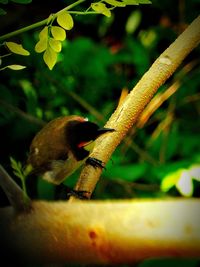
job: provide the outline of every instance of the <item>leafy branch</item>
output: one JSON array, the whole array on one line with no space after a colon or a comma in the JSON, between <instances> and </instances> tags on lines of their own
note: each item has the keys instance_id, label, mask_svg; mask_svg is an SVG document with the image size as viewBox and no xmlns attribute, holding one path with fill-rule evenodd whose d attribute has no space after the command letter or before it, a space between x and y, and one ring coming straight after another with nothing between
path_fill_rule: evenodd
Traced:
<instances>
[{"instance_id":1,"label":"leafy branch","mask_svg":"<svg viewBox=\"0 0 200 267\"><path fill-rule=\"evenodd\" d=\"M54 14L52 14L47 18L43 20L23 28L7 34L0 36L0 42L5 40L14 36L25 32L45 25L45 27L40 31L39 36L39 40L34 48L37 53L43 53L43 59L46 64L51 71L55 65L57 61L58 53L60 53L62 48L62 43L66 38L66 30L71 30L74 26L74 22L71 14L81 15L92 14L102 14L108 17L112 16L111 15L111 10L117 7L124 7L128 5L148 4L151 3L149 0L102 0L92 3L87 10L82 12L78 11L69 11L74 7L86 1L87 0L79 0L71 4ZM16 70L23 69L25 66L17 65L12 65L1 68L3 69L8 68ZM10 47L5 43L10 51L16 53L15 48L14 51L10 49ZM52 23L56 20L59 26L56 26ZM24 55L23 53L20 55Z\"/></svg>"},{"instance_id":2,"label":"leafy branch","mask_svg":"<svg viewBox=\"0 0 200 267\"><path fill-rule=\"evenodd\" d=\"M18 30L14 31L4 35L0 36L0 42L10 38L16 35L18 35L27 31L29 31L36 28L40 27L46 24L48 24L49 20L49 17L43 20L30 25L22 28ZM54 14L54 17L57 17L61 12L69 10L83 2L87 1L85 0L79 0L74 3L68 6Z\"/></svg>"}]
</instances>

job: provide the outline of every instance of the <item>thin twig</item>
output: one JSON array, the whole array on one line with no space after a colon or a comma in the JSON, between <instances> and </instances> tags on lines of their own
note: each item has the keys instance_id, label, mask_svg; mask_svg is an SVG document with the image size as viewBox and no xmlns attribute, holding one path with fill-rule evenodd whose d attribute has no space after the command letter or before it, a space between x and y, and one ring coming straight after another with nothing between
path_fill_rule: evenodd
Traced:
<instances>
[{"instance_id":1,"label":"thin twig","mask_svg":"<svg viewBox=\"0 0 200 267\"><path fill-rule=\"evenodd\" d=\"M32 123L40 126L44 126L45 124L45 122L44 121L33 116L23 111L17 107L14 106L9 103L6 102L2 100L0 100L0 103L1 107L5 108L6 109L11 112L15 113L16 114L22 118Z\"/></svg>"}]
</instances>

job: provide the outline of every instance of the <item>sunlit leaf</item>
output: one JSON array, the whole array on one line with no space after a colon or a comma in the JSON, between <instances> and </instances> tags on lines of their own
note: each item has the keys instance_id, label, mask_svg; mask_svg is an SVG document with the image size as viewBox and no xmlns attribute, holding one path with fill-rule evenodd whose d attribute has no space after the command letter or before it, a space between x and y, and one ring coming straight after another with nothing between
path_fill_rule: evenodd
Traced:
<instances>
[{"instance_id":1,"label":"sunlit leaf","mask_svg":"<svg viewBox=\"0 0 200 267\"><path fill-rule=\"evenodd\" d=\"M50 70L52 70L57 61L57 53L50 47L48 47L44 53L43 56L44 62L46 63Z\"/></svg>"},{"instance_id":2,"label":"sunlit leaf","mask_svg":"<svg viewBox=\"0 0 200 267\"><path fill-rule=\"evenodd\" d=\"M188 170L183 170L185 171L182 171L181 177L179 179L176 184L176 186L178 190L183 196L190 197L192 196L194 188L193 187L193 183L192 178Z\"/></svg>"},{"instance_id":3,"label":"sunlit leaf","mask_svg":"<svg viewBox=\"0 0 200 267\"><path fill-rule=\"evenodd\" d=\"M183 170L184 169L179 169L179 170L169 174L162 180L161 186L161 190L164 192L165 192L169 191L172 187L176 185L177 182L180 177Z\"/></svg>"},{"instance_id":4,"label":"sunlit leaf","mask_svg":"<svg viewBox=\"0 0 200 267\"><path fill-rule=\"evenodd\" d=\"M59 14L57 17L57 21L60 26L67 30L71 30L73 28L74 24L72 16L66 11L64 11L60 13Z\"/></svg>"},{"instance_id":5,"label":"sunlit leaf","mask_svg":"<svg viewBox=\"0 0 200 267\"><path fill-rule=\"evenodd\" d=\"M128 18L126 25L126 32L130 34L131 34L136 30L139 25L141 21L141 12L138 10L136 10L132 12Z\"/></svg>"},{"instance_id":6,"label":"sunlit leaf","mask_svg":"<svg viewBox=\"0 0 200 267\"><path fill-rule=\"evenodd\" d=\"M29 51L25 50L21 44L19 44L12 42L6 42L6 45L10 51L16 54L19 54L24 56L28 56L30 55Z\"/></svg>"},{"instance_id":7,"label":"sunlit leaf","mask_svg":"<svg viewBox=\"0 0 200 267\"><path fill-rule=\"evenodd\" d=\"M120 1L112 0L105 0L103 1L111 5L118 7L125 7L126 5L126 4Z\"/></svg>"},{"instance_id":8,"label":"sunlit leaf","mask_svg":"<svg viewBox=\"0 0 200 267\"><path fill-rule=\"evenodd\" d=\"M52 36L53 36L55 40L64 41L66 38L66 33L64 29L58 26L52 26L51 29Z\"/></svg>"},{"instance_id":9,"label":"sunlit leaf","mask_svg":"<svg viewBox=\"0 0 200 267\"><path fill-rule=\"evenodd\" d=\"M26 66L14 64L11 65L9 65L5 67L13 70L21 70L25 68L26 68Z\"/></svg>"},{"instance_id":10,"label":"sunlit leaf","mask_svg":"<svg viewBox=\"0 0 200 267\"><path fill-rule=\"evenodd\" d=\"M52 49L56 52L60 52L62 48L61 42L58 40L56 40L52 38L49 39L49 44Z\"/></svg>"},{"instance_id":11,"label":"sunlit leaf","mask_svg":"<svg viewBox=\"0 0 200 267\"><path fill-rule=\"evenodd\" d=\"M48 37L48 28L46 25L41 31L39 34L39 39L47 39Z\"/></svg>"},{"instance_id":12,"label":"sunlit leaf","mask_svg":"<svg viewBox=\"0 0 200 267\"><path fill-rule=\"evenodd\" d=\"M111 15L111 11L108 9L104 3L92 3L91 6L93 10L108 17L112 16Z\"/></svg>"},{"instance_id":13,"label":"sunlit leaf","mask_svg":"<svg viewBox=\"0 0 200 267\"><path fill-rule=\"evenodd\" d=\"M47 43L48 39L42 38L44 39L40 39L39 41L35 46L35 51L38 53L44 52L47 48Z\"/></svg>"}]
</instances>

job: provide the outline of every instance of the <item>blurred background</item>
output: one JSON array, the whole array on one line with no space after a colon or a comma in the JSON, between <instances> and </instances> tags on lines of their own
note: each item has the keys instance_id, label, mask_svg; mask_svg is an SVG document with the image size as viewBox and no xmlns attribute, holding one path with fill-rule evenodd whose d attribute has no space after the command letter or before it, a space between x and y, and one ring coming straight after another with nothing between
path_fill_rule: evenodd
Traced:
<instances>
[{"instance_id":1,"label":"blurred background","mask_svg":"<svg viewBox=\"0 0 200 267\"><path fill-rule=\"evenodd\" d=\"M73 29L67 32L67 38L64 42L58 61L51 72L42 60L42 54L38 54L33 50L38 40L38 35L42 28L37 28L7 40L23 44L24 48L30 51L31 55L27 57L12 54L8 57L2 57L2 66L10 64L19 64L27 66L25 70L16 71L5 69L0 72L0 127L1 131L0 146L0 162L16 181L21 184L20 180L14 176L10 162L10 157L24 164L26 160L31 140L40 128L47 122L58 116L74 114L82 115L103 126L117 106L121 95L131 90L155 60L198 15L200 6L200 0L153 0L152 4L131 6L113 9L111 18L100 15L73 15L74 23ZM174 74L159 90L127 137L116 150L105 169L93 195L93 199L154 198L162 198L171 196L200 197L200 143L199 139L200 119L200 95L199 91L200 83L199 47L197 47L184 61ZM0 29L1 35L32 24L46 18L51 14L60 10L74 1L57 1L49 0L42 4L40 0L34 0L30 3L25 5L10 2L6 5L0 4L8 13L0 18ZM28 193L33 198L50 200L55 198L55 187L40 179L28 179L26 180ZM198 266L198 261L162 261L162 266ZM73 186L79 176L77 171L73 176L66 180L66 185ZM87 1L73 9L82 11L87 9L91 2ZM1 189L0 194L1 207L7 203L7 199ZM161 266L160 262L149 261L147 266ZM5 54L4 47L0 46L1 56Z\"/></svg>"}]
</instances>

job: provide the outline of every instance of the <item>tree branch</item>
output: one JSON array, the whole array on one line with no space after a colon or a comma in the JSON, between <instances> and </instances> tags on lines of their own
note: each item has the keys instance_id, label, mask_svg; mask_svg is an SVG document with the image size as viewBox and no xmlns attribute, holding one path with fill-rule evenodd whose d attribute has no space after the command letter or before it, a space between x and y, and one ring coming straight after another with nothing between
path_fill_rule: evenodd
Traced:
<instances>
[{"instance_id":1,"label":"tree branch","mask_svg":"<svg viewBox=\"0 0 200 267\"><path fill-rule=\"evenodd\" d=\"M160 86L172 75L184 59L200 42L200 15L191 24L158 58L125 99L123 104L120 105L113 114L107 123L105 127L114 128L117 132L109 133L107 136L99 137L91 156L99 159L106 163L115 149L123 139L129 130L137 121L141 113L157 91ZM89 196L91 195L98 181L102 171L100 168L96 169L88 165L86 165L82 172L78 182L76 186L76 190L87 191Z\"/></svg>"},{"instance_id":2,"label":"tree branch","mask_svg":"<svg viewBox=\"0 0 200 267\"><path fill-rule=\"evenodd\" d=\"M154 257L200 258L200 199L169 199L167 200L137 200L113 201L77 201L72 203L66 202L32 202L33 208L30 213L14 214L11 208L0 209L0 244L4 249L6 255L16 264L16 258L19 261L33 263L75 263L105 264L132 263Z\"/></svg>"}]
</instances>

